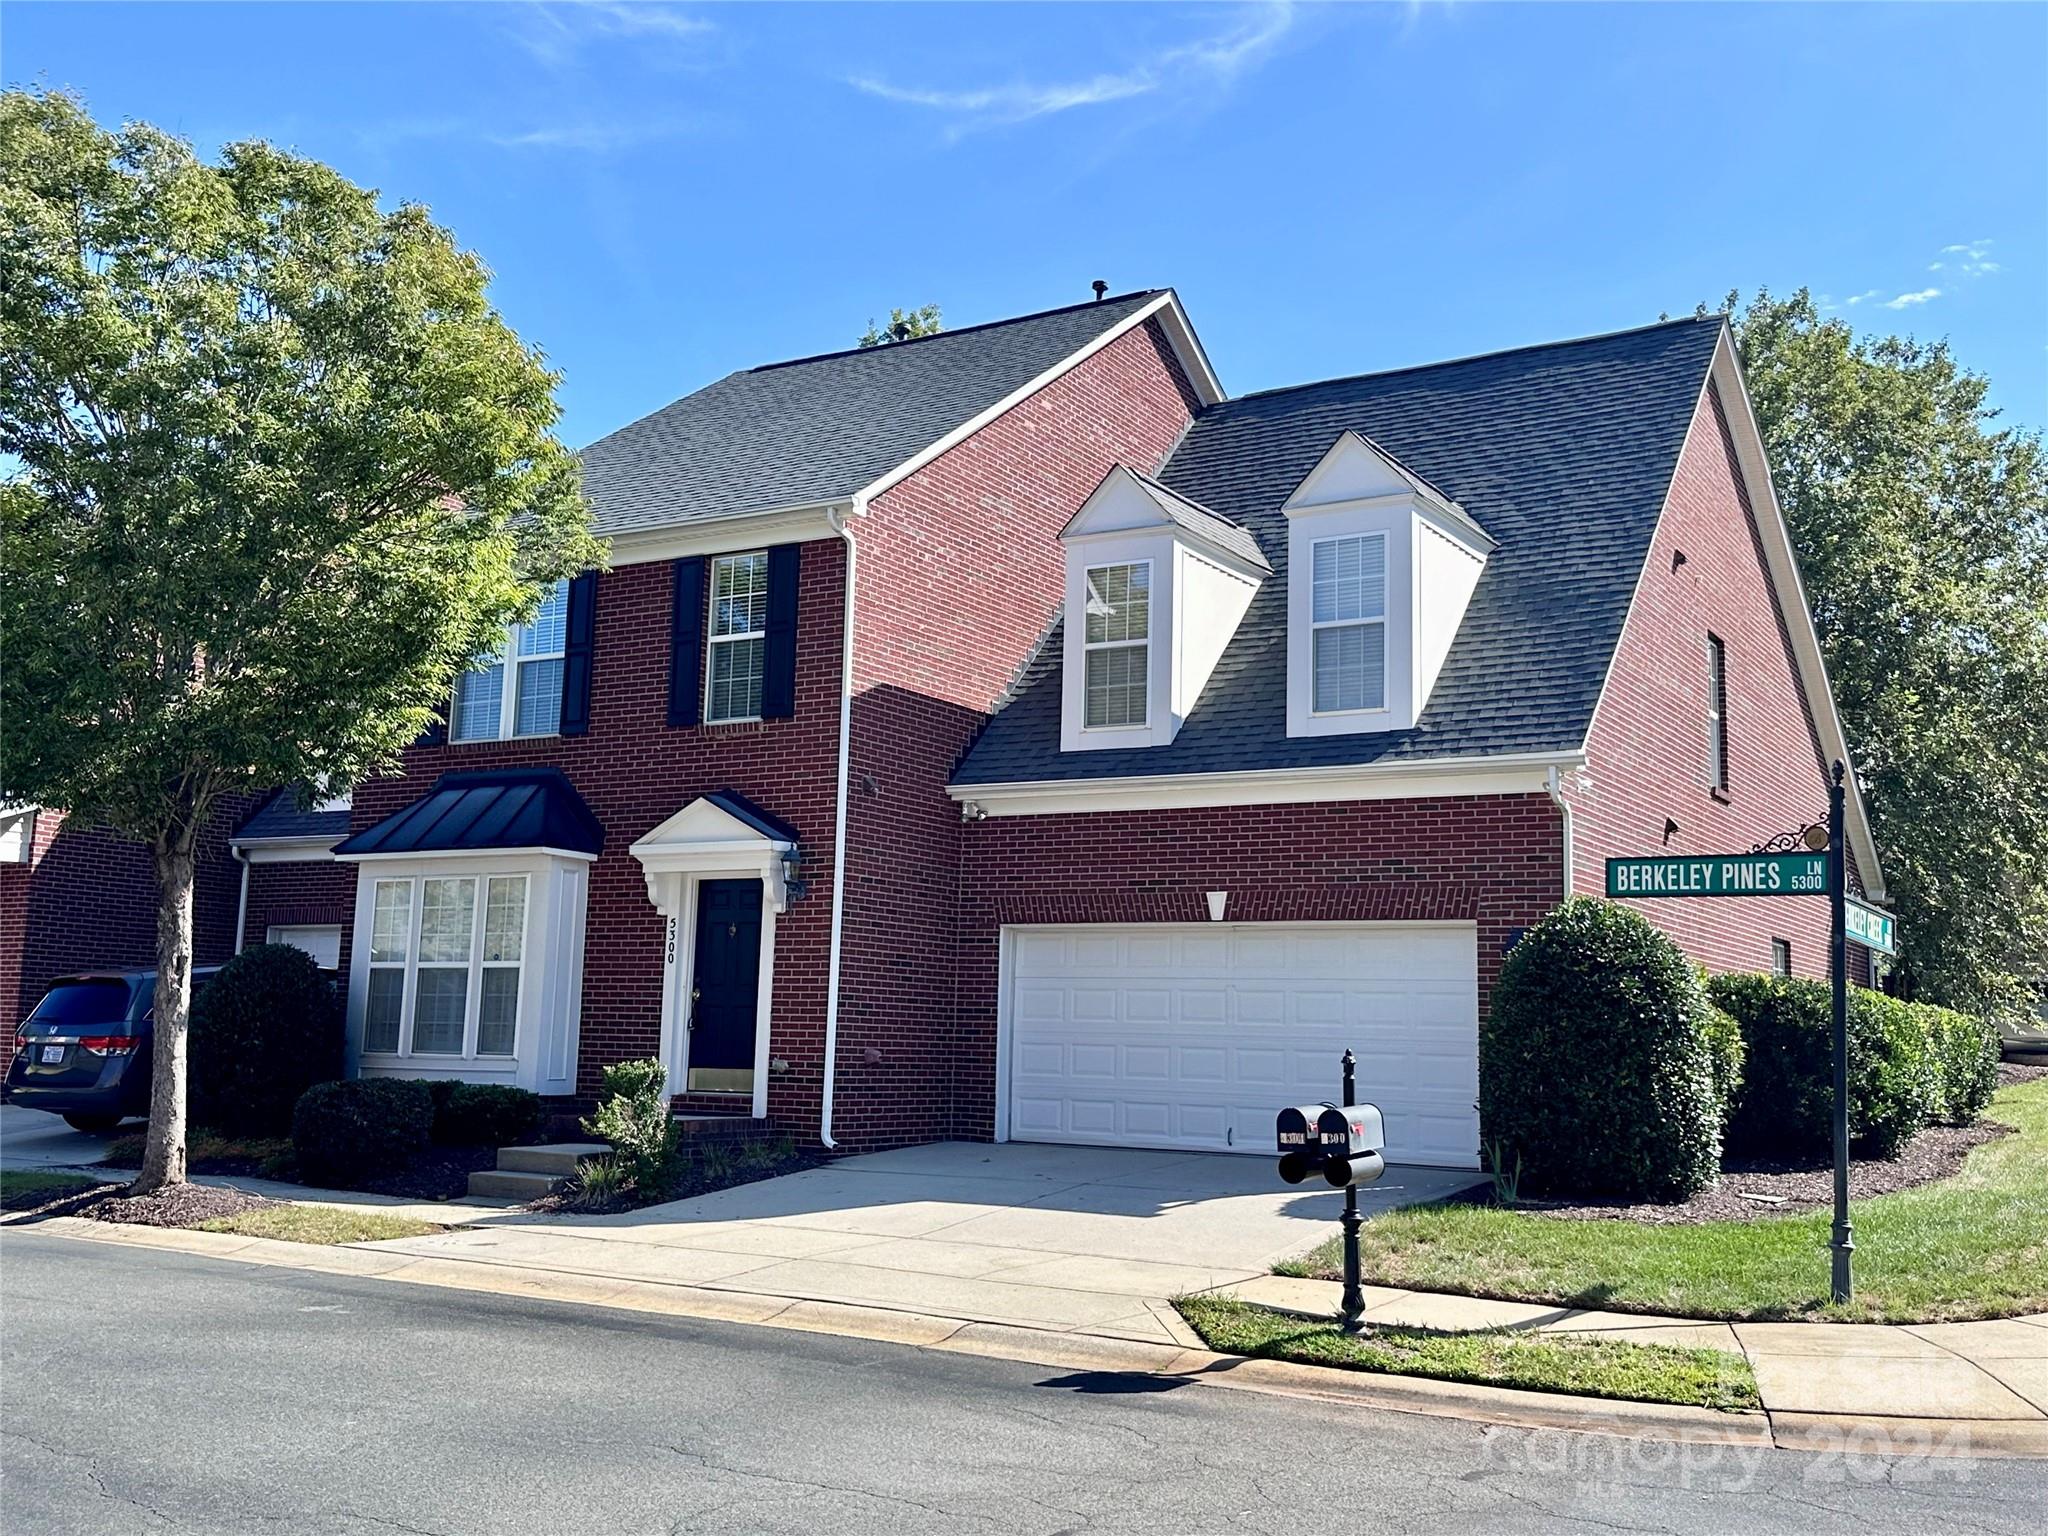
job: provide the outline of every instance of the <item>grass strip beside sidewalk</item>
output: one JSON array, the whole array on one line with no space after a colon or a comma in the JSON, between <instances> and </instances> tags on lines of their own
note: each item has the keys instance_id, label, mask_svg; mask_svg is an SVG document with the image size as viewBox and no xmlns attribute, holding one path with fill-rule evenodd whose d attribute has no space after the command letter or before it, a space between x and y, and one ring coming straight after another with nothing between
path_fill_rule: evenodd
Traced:
<instances>
[{"instance_id":1,"label":"grass strip beside sidewalk","mask_svg":"<svg viewBox=\"0 0 2048 1536\"><path fill-rule=\"evenodd\" d=\"M1756 1384L1747 1360L1720 1350L1633 1343L1602 1338L1498 1331L1446 1334L1410 1329L1369 1327L1359 1335L1346 1335L1336 1323L1309 1320L1225 1297L1198 1295L1179 1298L1174 1305L1211 1350L1223 1353L1479 1385L1735 1411L1759 1406Z\"/></svg>"},{"instance_id":2,"label":"grass strip beside sidewalk","mask_svg":"<svg viewBox=\"0 0 2048 1536\"><path fill-rule=\"evenodd\" d=\"M199 1230L323 1245L358 1243L429 1235L445 1230L440 1226L376 1210L300 1204L279 1204L201 1222Z\"/></svg>"},{"instance_id":3,"label":"grass strip beside sidewalk","mask_svg":"<svg viewBox=\"0 0 2048 1536\"><path fill-rule=\"evenodd\" d=\"M1385 1211L1365 1223L1360 1236L1365 1279L1372 1284L1533 1303L1729 1320L1817 1319L1908 1323L1994 1318L2048 1310L2048 1078L2000 1089L1987 1114L2018 1132L1972 1150L1959 1174L1929 1185L1854 1202L1856 1293L1845 1307L1827 1305L1829 1213L1664 1226L1628 1220L1563 1219L1488 1205L1449 1203ZM1336 1279L1342 1251L1334 1238L1302 1258L1277 1267L1281 1274Z\"/></svg>"}]
</instances>

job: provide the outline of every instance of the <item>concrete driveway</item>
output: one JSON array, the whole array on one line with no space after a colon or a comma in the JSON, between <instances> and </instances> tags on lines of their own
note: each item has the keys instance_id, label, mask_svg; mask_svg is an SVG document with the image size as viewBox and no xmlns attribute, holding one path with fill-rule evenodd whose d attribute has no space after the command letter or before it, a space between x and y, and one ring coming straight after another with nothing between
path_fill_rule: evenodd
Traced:
<instances>
[{"instance_id":1,"label":"concrete driveway","mask_svg":"<svg viewBox=\"0 0 2048 1536\"><path fill-rule=\"evenodd\" d=\"M1166 1299L1250 1278L1335 1232L1343 1196L1318 1186L1288 1189L1265 1158L1046 1146L943 1143L846 1159L822 1168L613 1217L490 1216L475 1228L374 1246L439 1259L503 1264L609 1278L664 1281L716 1290L868 1305L940 1316L1168 1342L1186 1342ZM1444 1196L1476 1181L1472 1173L1394 1167L1362 1196L1367 1213Z\"/></svg>"},{"instance_id":2,"label":"concrete driveway","mask_svg":"<svg viewBox=\"0 0 2048 1536\"><path fill-rule=\"evenodd\" d=\"M90 1165L99 1162L111 1137L81 1133L70 1128L57 1114L13 1104L0 1105L0 1168L45 1168ZM122 1130L140 1129L145 1122L139 1119L126 1122Z\"/></svg>"}]
</instances>

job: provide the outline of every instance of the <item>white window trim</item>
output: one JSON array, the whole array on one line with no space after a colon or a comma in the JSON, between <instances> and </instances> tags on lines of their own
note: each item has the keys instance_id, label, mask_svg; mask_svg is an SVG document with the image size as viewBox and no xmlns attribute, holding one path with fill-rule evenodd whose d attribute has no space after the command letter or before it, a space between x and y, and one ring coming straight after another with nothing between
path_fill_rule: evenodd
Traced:
<instances>
[{"instance_id":1,"label":"white window trim","mask_svg":"<svg viewBox=\"0 0 2048 1536\"><path fill-rule=\"evenodd\" d=\"M591 864L588 856L570 857L538 849L478 851L456 856L433 854L359 862L353 947L349 971L349 1067L364 1074L515 1084L545 1095L575 1092L586 910ZM465 1001L464 1055L411 1051L422 880L442 877L475 878L478 904L471 936L471 994ZM477 1055L474 1048L481 1005L481 951L489 878L507 875L525 876L527 885L512 1055ZM376 885L383 881L407 882L410 888L398 1051L364 1051Z\"/></svg>"},{"instance_id":2,"label":"white window trim","mask_svg":"<svg viewBox=\"0 0 2048 1536\"><path fill-rule=\"evenodd\" d=\"M719 716L713 714L713 683L718 646L757 639L762 641L763 683L765 692L765 653L767 590L767 571L763 570L763 623L761 629L722 635L716 633L717 611L717 579L719 566L741 560L766 559L767 549L754 549L713 556L707 575L706 627L703 690L704 705L703 716L704 724L736 724L760 721L764 718L758 711L752 714Z\"/></svg>"},{"instance_id":3,"label":"white window trim","mask_svg":"<svg viewBox=\"0 0 2048 1536\"><path fill-rule=\"evenodd\" d=\"M1149 729L1155 706L1152 661L1153 656L1154 562L1149 558L1131 558L1084 565L1081 579L1084 602L1096 573L1120 569L1145 571L1146 611L1146 637L1139 641L1124 640L1095 642L1088 641L1085 607L1081 618L1082 666L1082 701L1081 728L1084 733L1116 732L1121 733ZM1087 683L1086 672L1088 657L1095 651L1142 649L1144 656L1145 710L1138 720L1092 725L1087 724Z\"/></svg>"},{"instance_id":4,"label":"white window trim","mask_svg":"<svg viewBox=\"0 0 2048 1536\"><path fill-rule=\"evenodd\" d=\"M1326 533L1310 540L1308 578L1310 586L1308 652L1310 717L1316 719L1340 719L1390 714L1390 684L1388 615L1392 578L1390 539L1385 531ZM1314 707L1314 650L1316 634L1326 629L1363 628L1378 625L1382 635L1380 662L1380 705L1343 710L1319 710ZM1319 621L1314 618L1313 599L1313 574L1315 554L1323 545L1353 541L1376 542L1380 545L1382 569L1380 614L1376 617L1326 620Z\"/></svg>"},{"instance_id":5,"label":"white window trim","mask_svg":"<svg viewBox=\"0 0 2048 1536\"><path fill-rule=\"evenodd\" d=\"M1726 717L1726 702L1728 691L1726 642L1710 631L1705 639L1706 679L1705 711L1707 728L1706 774L1709 790L1726 794L1730 784L1729 739Z\"/></svg>"},{"instance_id":6,"label":"white window trim","mask_svg":"<svg viewBox=\"0 0 2048 1536\"><path fill-rule=\"evenodd\" d=\"M485 668L472 667L457 677L450 696L448 744L453 745L472 745L515 739L540 739L559 735L559 708L556 729L543 732L520 732L516 730L520 671L522 665L553 660L566 661L566 649L522 654L518 648L520 633L527 625L516 623L507 626L497 663L502 667L498 729L494 735L457 737L454 729L459 718L459 698L462 679ZM567 583L566 579L558 583L564 604L568 602ZM321 809L347 808L347 799L343 798L341 805L322 805ZM565 610L564 643L566 648L567 629ZM562 669L566 683L566 663Z\"/></svg>"}]
</instances>

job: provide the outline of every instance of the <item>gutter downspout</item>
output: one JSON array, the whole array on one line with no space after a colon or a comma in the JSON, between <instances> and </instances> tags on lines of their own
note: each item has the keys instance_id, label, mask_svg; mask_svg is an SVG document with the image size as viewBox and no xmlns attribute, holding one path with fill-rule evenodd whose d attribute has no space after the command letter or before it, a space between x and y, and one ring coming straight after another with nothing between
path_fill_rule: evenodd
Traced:
<instances>
[{"instance_id":1,"label":"gutter downspout","mask_svg":"<svg viewBox=\"0 0 2048 1536\"><path fill-rule=\"evenodd\" d=\"M229 846L231 854L241 866L236 930L233 954L240 954L245 947L246 919L250 886L250 863L245 850L231 842Z\"/></svg>"},{"instance_id":2,"label":"gutter downspout","mask_svg":"<svg viewBox=\"0 0 2048 1536\"><path fill-rule=\"evenodd\" d=\"M848 512L828 512L833 529L846 543L845 593L842 617L842 676L837 773L835 837L828 970L828 989L821 1092L820 1142L828 1150L838 1146L832 1135L839 1007L846 858L848 843L850 756L850 716L853 693L854 625L856 578L856 548L848 520L866 509L864 499L857 496Z\"/></svg>"},{"instance_id":3,"label":"gutter downspout","mask_svg":"<svg viewBox=\"0 0 2048 1536\"><path fill-rule=\"evenodd\" d=\"M1563 856L1563 897L1568 901L1574 895L1574 840L1573 811L1563 792L1562 770L1553 764L1548 771L1546 788L1549 796L1561 813Z\"/></svg>"}]
</instances>

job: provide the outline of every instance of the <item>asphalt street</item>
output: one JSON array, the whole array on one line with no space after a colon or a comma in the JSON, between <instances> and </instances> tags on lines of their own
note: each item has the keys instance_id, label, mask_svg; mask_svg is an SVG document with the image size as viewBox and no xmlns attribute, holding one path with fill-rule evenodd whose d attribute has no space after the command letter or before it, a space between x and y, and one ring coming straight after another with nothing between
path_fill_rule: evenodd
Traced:
<instances>
[{"instance_id":1,"label":"asphalt street","mask_svg":"<svg viewBox=\"0 0 2048 1536\"><path fill-rule=\"evenodd\" d=\"M1093 1374L775 1329L675 1320L100 1245L10 1227L0 1234L0 1526L16 1533L693 1533L1195 1533L1520 1532L1575 1527L1691 1533L2037 1531L2048 1499L2048 1463L1683 1447L1600 1436L1514 1430L1115 1374Z\"/></svg>"}]
</instances>

